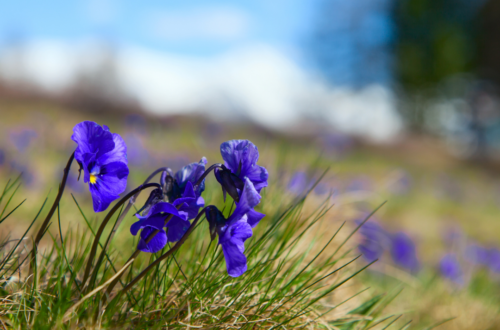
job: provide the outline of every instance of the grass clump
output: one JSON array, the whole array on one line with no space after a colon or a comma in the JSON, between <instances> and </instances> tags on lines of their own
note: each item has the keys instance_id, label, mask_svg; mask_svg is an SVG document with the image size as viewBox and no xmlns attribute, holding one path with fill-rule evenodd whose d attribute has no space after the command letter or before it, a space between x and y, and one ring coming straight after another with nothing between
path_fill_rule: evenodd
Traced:
<instances>
[{"instance_id":1,"label":"grass clump","mask_svg":"<svg viewBox=\"0 0 500 330\"><path fill-rule=\"evenodd\" d=\"M339 223L335 225L327 215L331 207L328 198L311 210L306 201L307 195L275 206L270 203L265 204L266 211L265 226L258 227L254 235L245 245L248 259L248 270L243 276L236 278L229 277L225 270L223 254L219 246L208 237L208 222L200 221L182 246L172 255L156 265L126 292L120 293L144 269L173 246L168 245L160 252L148 255L142 254L125 268L127 257L135 250L136 242L123 229L112 241L109 234L99 241L99 248L104 258L94 258L95 275L91 289L85 289L82 279L96 231L96 226L75 199L75 212L81 212L87 227L70 227L64 233L61 228L64 218L57 208L57 235L50 230L44 232L51 240L37 251L33 273L29 279L29 258L32 246L30 231L36 222L38 215L20 238L5 236L1 240L0 289L0 323L4 328L23 329L76 329L81 328L128 329L219 328L254 329L313 328L336 329L362 329L378 324L390 324L396 317L383 316L381 311L387 302L386 297L361 298L353 288L348 286L349 281L367 267L354 262L357 258L347 249L346 242L350 237L349 230ZM7 210L19 180L7 183L1 197ZM109 296L105 291L118 272L124 273ZM265 197L269 201L275 200L280 191L271 188ZM331 231L332 223L337 227ZM45 202L38 213L42 212Z\"/></svg>"}]
</instances>

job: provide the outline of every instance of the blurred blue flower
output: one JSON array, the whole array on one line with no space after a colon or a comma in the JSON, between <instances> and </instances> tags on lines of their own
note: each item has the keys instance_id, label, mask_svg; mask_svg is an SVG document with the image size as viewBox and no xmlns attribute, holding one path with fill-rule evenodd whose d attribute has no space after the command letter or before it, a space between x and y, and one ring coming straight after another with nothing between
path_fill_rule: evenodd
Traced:
<instances>
[{"instance_id":1,"label":"blurred blue flower","mask_svg":"<svg viewBox=\"0 0 500 330\"><path fill-rule=\"evenodd\" d=\"M362 242L358 245L358 249L362 254L364 259L369 262L373 262L374 260L379 259L387 248L389 243L389 235L380 225L375 222L368 222L363 224L359 230L360 235L362 235ZM357 219L356 223L359 225L362 221Z\"/></svg>"},{"instance_id":2,"label":"blurred blue flower","mask_svg":"<svg viewBox=\"0 0 500 330\"><path fill-rule=\"evenodd\" d=\"M497 248L491 248L489 252L488 260L487 265L490 270L495 273L500 273L500 250Z\"/></svg>"},{"instance_id":3,"label":"blurred blue flower","mask_svg":"<svg viewBox=\"0 0 500 330\"><path fill-rule=\"evenodd\" d=\"M226 262L227 273L232 277L237 277L242 275L247 269L247 260L244 254L244 242L253 235L252 227L253 229L265 215L252 209L260 202L261 197L255 188L249 178L245 178L245 183L240 198L239 202L236 202L236 208L227 220L215 206L208 206L206 209L206 217L209 223L211 236L213 240L216 234L219 238L219 243L222 247L223 252Z\"/></svg>"},{"instance_id":4,"label":"blurred blue flower","mask_svg":"<svg viewBox=\"0 0 500 330\"><path fill-rule=\"evenodd\" d=\"M442 276L452 281L457 284L461 285L465 285L465 280L462 268L460 264L456 255L452 253L449 253L442 257L440 261L440 266L439 266Z\"/></svg>"},{"instance_id":5,"label":"blurred blue flower","mask_svg":"<svg viewBox=\"0 0 500 330\"><path fill-rule=\"evenodd\" d=\"M13 144L18 151L20 152L24 152L29 146L33 140L37 137L37 133L35 130L27 128L20 128L22 129L17 129L10 132L10 139Z\"/></svg>"},{"instance_id":6,"label":"blurred blue flower","mask_svg":"<svg viewBox=\"0 0 500 330\"><path fill-rule=\"evenodd\" d=\"M407 171L401 170L397 170L394 174L396 175L396 179L390 184L389 189L391 193L400 195L403 194L407 194L411 189L413 181L411 176Z\"/></svg>"},{"instance_id":7,"label":"blurred blue flower","mask_svg":"<svg viewBox=\"0 0 500 330\"><path fill-rule=\"evenodd\" d=\"M417 256L416 247L414 243L409 236L402 232L398 232L398 233L391 235L391 255L393 260L395 264L406 269L411 272L415 272L419 270L420 266Z\"/></svg>"},{"instance_id":8,"label":"blurred blue flower","mask_svg":"<svg viewBox=\"0 0 500 330\"><path fill-rule=\"evenodd\" d=\"M465 252L465 258L470 262L474 264L479 265L485 266L489 264L488 263L490 258L490 250L487 248L482 247L477 244L471 244L466 247Z\"/></svg>"},{"instance_id":9,"label":"blurred blue flower","mask_svg":"<svg viewBox=\"0 0 500 330\"><path fill-rule=\"evenodd\" d=\"M143 142L140 137L135 134L127 133L124 139L126 141L127 149L127 154L128 160L131 165L137 166L141 166L145 164L149 164L150 160L150 156L147 150L144 146Z\"/></svg>"},{"instance_id":10,"label":"blurred blue flower","mask_svg":"<svg viewBox=\"0 0 500 330\"><path fill-rule=\"evenodd\" d=\"M346 188L346 191L349 192L366 191L371 190L372 185L372 181L369 177L365 176L360 176L350 181Z\"/></svg>"},{"instance_id":11,"label":"blurred blue flower","mask_svg":"<svg viewBox=\"0 0 500 330\"><path fill-rule=\"evenodd\" d=\"M0 149L0 166L4 165L6 160L6 154L4 150L5 149Z\"/></svg>"},{"instance_id":12,"label":"blurred blue flower","mask_svg":"<svg viewBox=\"0 0 500 330\"><path fill-rule=\"evenodd\" d=\"M299 171L294 173L290 180L288 184L287 189L291 192L298 195L301 194L308 189L308 182L306 173L302 171Z\"/></svg>"},{"instance_id":13,"label":"blurred blue flower","mask_svg":"<svg viewBox=\"0 0 500 330\"><path fill-rule=\"evenodd\" d=\"M137 114L130 114L125 117L125 123L127 127L138 133L143 134L147 132L147 125L146 120L143 115Z\"/></svg>"},{"instance_id":14,"label":"blurred blue flower","mask_svg":"<svg viewBox=\"0 0 500 330\"><path fill-rule=\"evenodd\" d=\"M21 173L22 175L21 177L24 184L28 187L32 187L35 183L36 177L34 172L26 165L19 163L15 161L11 161L9 165L11 170L17 173Z\"/></svg>"},{"instance_id":15,"label":"blurred blue flower","mask_svg":"<svg viewBox=\"0 0 500 330\"><path fill-rule=\"evenodd\" d=\"M353 139L349 136L345 134L339 133L329 133L322 136L320 141L321 145L325 151L331 154L336 157L340 157L344 155L352 149L354 144Z\"/></svg>"},{"instance_id":16,"label":"blurred blue flower","mask_svg":"<svg viewBox=\"0 0 500 330\"><path fill-rule=\"evenodd\" d=\"M104 211L112 201L116 200L119 196L126 188L129 171L127 164L127 148L125 142L118 134L110 132L107 126L102 127L95 123L89 121L85 121L76 125L73 130L72 140L77 143L77 147L75 151L75 158L84 172L84 182L89 184L89 188L92 196L94 211L99 212Z\"/></svg>"}]
</instances>

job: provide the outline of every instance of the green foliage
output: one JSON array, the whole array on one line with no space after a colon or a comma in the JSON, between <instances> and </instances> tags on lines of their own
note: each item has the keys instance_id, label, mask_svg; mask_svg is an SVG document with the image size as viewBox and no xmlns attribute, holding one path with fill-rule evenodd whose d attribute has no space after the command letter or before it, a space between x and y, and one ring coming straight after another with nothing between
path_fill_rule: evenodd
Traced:
<instances>
[{"instance_id":1,"label":"green foliage","mask_svg":"<svg viewBox=\"0 0 500 330\"><path fill-rule=\"evenodd\" d=\"M116 273L121 271L126 259L134 250L134 241L127 235L117 235L113 241L112 230L98 242L102 257L96 259L90 283L85 292L81 281L92 243L95 237L95 225L90 222L74 196L75 206L87 224L86 228L69 228L64 234L61 225L64 221L64 216L57 207L58 237L49 232L50 244L38 250L33 275L33 284L26 278L27 266L24 262L31 251L28 244L21 245L45 206L45 202L21 239L15 241L6 236L1 243L0 285L0 321L7 326L18 329L67 329L97 326L113 329L148 329L197 327L232 328L251 329L255 327L269 328L298 327L327 328L339 320L327 321L331 312L358 295L341 300L335 299L337 290L369 266L357 265L348 253L336 254L357 229L350 233L344 241L335 247L337 235L346 227L341 223L329 239L317 233L331 207L328 197L310 213L305 216L306 196L266 209L265 223L246 244L250 270L237 279L227 276L221 250L216 243L208 240L208 225L204 220L198 224L183 246L170 257L159 263L124 295L119 295L121 288L117 285L110 298L106 296L105 289ZM152 263L171 247L167 246L164 251L149 255L141 254L125 272L121 280L121 287L132 281L147 265ZM374 320L374 308L380 305L383 295L378 295L352 309L346 317L365 317ZM15 181L7 184L1 196L0 201L19 183ZM266 199L271 201L279 198L280 191L266 192ZM370 323L358 324L356 328L364 328ZM337 305L326 305L325 301L333 301ZM6 217L18 208L19 204L9 212ZM318 246L323 238L326 243ZM343 324L342 329L351 329Z\"/></svg>"}]
</instances>

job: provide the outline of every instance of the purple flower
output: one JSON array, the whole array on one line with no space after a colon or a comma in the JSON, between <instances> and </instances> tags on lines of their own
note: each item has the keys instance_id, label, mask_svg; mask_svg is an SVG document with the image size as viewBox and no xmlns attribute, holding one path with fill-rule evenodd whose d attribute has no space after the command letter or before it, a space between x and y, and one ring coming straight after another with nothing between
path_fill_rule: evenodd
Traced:
<instances>
[{"instance_id":1,"label":"purple flower","mask_svg":"<svg viewBox=\"0 0 500 330\"><path fill-rule=\"evenodd\" d=\"M141 166L145 164L149 164L151 160L150 161L150 156L141 139L137 134L129 133L125 135L124 140L126 141L127 147L128 159L131 165Z\"/></svg>"},{"instance_id":2,"label":"purple flower","mask_svg":"<svg viewBox=\"0 0 500 330\"><path fill-rule=\"evenodd\" d=\"M76 125L73 130L72 140L76 142L78 145L75 151L75 158L84 172L84 182L89 184L90 191L92 196L94 211L99 212L104 211L112 201L116 200L119 196L126 188L129 171L127 164L127 147L123 140L118 134L110 132L107 126L102 127L95 123L89 121L85 121Z\"/></svg>"},{"instance_id":3,"label":"purple flower","mask_svg":"<svg viewBox=\"0 0 500 330\"><path fill-rule=\"evenodd\" d=\"M28 148L31 143L31 141L37 137L37 133L33 129L23 128L25 129L16 130L11 132L10 135L10 139L18 151L23 152Z\"/></svg>"},{"instance_id":4,"label":"purple flower","mask_svg":"<svg viewBox=\"0 0 500 330\"><path fill-rule=\"evenodd\" d=\"M2 149L0 149L0 166L4 165L6 159L6 155L4 150Z\"/></svg>"},{"instance_id":5,"label":"purple flower","mask_svg":"<svg viewBox=\"0 0 500 330\"><path fill-rule=\"evenodd\" d=\"M306 173L302 171L297 171L291 178L288 184L288 190L293 193L298 195L302 193L307 189L310 188L307 186L309 186L307 177Z\"/></svg>"},{"instance_id":6,"label":"purple flower","mask_svg":"<svg viewBox=\"0 0 500 330\"><path fill-rule=\"evenodd\" d=\"M130 231L133 236L137 235L138 231L142 229L140 236L141 237L137 248L144 252L155 253L161 250L169 242L174 242L179 240L190 227L190 223L187 219L187 213L178 211L174 205L164 202L159 202L151 207L145 216L143 216L136 214L136 217L140 220L131 225ZM148 244L146 241L147 237L156 230L160 230L159 231ZM165 219L171 214L172 217L165 226ZM167 233L164 228L168 228L168 235Z\"/></svg>"},{"instance_id":7,"label":"purple flower","mask_svg":"<svg viewBox=\"0 0 500 330\"><path fill-rule=\"evenodd\" d=\"M246 178L239 202L236 203L236 208L229 218L225 219L222 213L214 206L208 206L206 209L206 216L210 226L210 232L213 240L218 234L219 239L219 243L222 247L223 252L226 262L227 273L232 277L240 277L247 269L247 260L244 254L244 242L253 235L252 227L253 229L265 215L258 212L252 209L260 202L261 197L253 185L249 178Z\"/></svg>"},{"instance_id":8,"label":"purple flower","mask_svg":"<svg viewBox=\"0 0 500 330\"><path fill-rule=\"evenodd\" d=\"M224 193L227 191L234 200L238 202L240 193L243 189L244 181L247 177L251 181L257 192L260 193L261 189L268 186L268 172L264 167L256 165L259 157L259 153L257 147L251 142L247 140L231 140L221 144L220 149L222 157L225 162L225 169L216 168L215 172L215 176L223 188Z\"/></svg>"},{"instance_id":9,"label":"purple flower","mask_svg":"<svg viewBox=\"0 0 500 330\"><path fill-rule=\"evenodd\" d=\"M461 285L465 284L464 275L460 264L455 254L450 253L443 256L440 262L440 271L443 276L444 277L456 283L457 284Z\"/></svg>"},{"instance_id":10,"label":"purple flower","mask_svg":"<svg viewBox=\"0 0 500 330\"><path fill-rule=\"evenodd\" d=\"M201 194L205 188L205 179L197 186L195 186L197 181L198 181L205 171L205 167L207 163L205 156L197 163L192 163L184 167L175 173L173 185L168 194L169 201L175 205L185 204L179 210L188 213L188 219L193 219L197 216L199 208L204 206L204 200Z\"/></svg>"},{"instance_id":11,"label":"purple flower","mask_svg":"<svg viewBox=\"0 0 500 330\"><path fill-rule=\"evenodd\" d=\"M380 258L383 254L387 247L389 238L388 239L388 234L381 226L374 222L368 222L361 227L359 231L363 238L361 243L358 246L359 251L361 252L365 260L369 262L373 262L375 260ZM361 221L355 221L359 224Z\"/></svg>"},{"instance_id":12,"label":"purple flower","mask_svg":"<svg viewBox=\"0 0 500 330\"><path fill-rule=\"evenodd\" d=\"M497 248L494 248L490 249L489 254L487 265L490 270L495 273L500 273L500 250Z\"/></svg>"},{"instance_id":13,"label":"purple flower","mask_svg":"<svg viewBox=\"0 0 500 330\"><path fill-rule=\"evenodd\" d=\"M404 232L399 232L391 236L391 255L394 263L412 272L417 272L420 266L416 253L416 248L414 243Z\"/></svg>"},{"instance_id":14,"label":"purple flower","mask_svg":"<svg viewBox=\"0 0 500 330\"><path fill-rule=\"evenodd\" d=\"M488 264L490 257L490 250L487 248L482 247L476 244L471 244L466 247L465 252L465 258L472 263L477 265L481 265L483 266L488 265Z\"/></svg>"}]
</instances>

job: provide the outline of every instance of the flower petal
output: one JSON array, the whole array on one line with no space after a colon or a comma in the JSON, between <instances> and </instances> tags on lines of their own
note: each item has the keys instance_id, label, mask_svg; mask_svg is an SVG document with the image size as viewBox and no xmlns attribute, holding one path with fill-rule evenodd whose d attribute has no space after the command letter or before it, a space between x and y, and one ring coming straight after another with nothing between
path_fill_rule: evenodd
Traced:
<instances>
[{"instance_id":1,"label":"flower petal","mask_svg":"<svg viewBox=\"0 0 500 330\"><path fill-rule=\"evenodd\" d=\"M259 155L257 147L253 143L248 140L231 140L221 144L220 149L222 157L224 160L226 165L232 172L236 174L239 170L241 162L241 172L247 172L258 161Z\"/></svg>"},{"instance_id":2,"label":"flower petal","mask_svg":"<svg viewBox=\"0 0 500 330\"><path fill-rule=\"evenodd\" d=\"M243 274L247 269L247 260L244 254L244 242L253 235L252 230L249 224L244 221L239 221L228 227L222 237L220 237L219 242L221 244L225 258L228 274L233 277L237 277Z\"/></svg>"},{"instance_id":3,"label":"flower petal","mask_svg":"<svg viewBox=\"0 0 500 330\"><path fill-rule=\"evenodd\" d=\"M141 251L149 253L155 253L159 251L164 248L167 242L167 237L166 232L162 229L153 237L149 243L146 243L145 241L151 233L157 229L150 227L145 227L141 233L141 239L138 244L137 248Z\"/></svg>"},{"instance_id":4,"label":"flower petal","mask_svg":"<svg viewBox=\"0 0 500 330\"><path fill-rule=\"evenodd\" d=\"M127 153L127 147L124 141L119 134L113 132L112 136L114 144L114 148L110 151L101 156L99 159L100 164L105 164L113 162L120 162L128 164Z\"/></svg>"},{"instance_id":5,"label":"flower petal","mask_svg":"<svg viewBox=\"0 0 500 330\"><path fill-rule=\"evenodd\" d=\"M116 200L119 196L126 188L129 171L126 164L118 162L114 162L104 165L101 169L101 173L94 184L89 185L93 200L94 210L96 212L100 212L106 209L112 201Z\"/></svg>"},{"instance_id":6,"label":"flower petal","mask_svg":"<svg viewBox=\"0 0 500 330\"><path fill-rule=\"evenodd\" d=\"M260 221L261 219L265 217L265 214L260 213L252 209L247 214L247 223L253 228L255 228Z\"/></svg>"},{"instance_id":7,"label":"flower petal","mask_svg":"<svg viewBox=\"0 0 500 330\"><path fill-rule=\"evenodd\" d=\"M228 241L221 244L223 252L225 258L227 271L229 276L234 277L238 277L242 275L247 269L247 261L246 257L243 253L243 243L236 244L232 241Z\"/></svg>"},{"instance_id":8,"label":"flower petal","mask_svg":"<svg viewBox=\"0 0 500 330\"><path fill-rule=\"evenodd\" d=\"M175 242L181 239L184 234L186 233L190 226L191 225L189 221L178 217L174 217L167 223L166 227L168 228L168 242Z\"/></svg>"},{"instance_id":9,"label":"flower petal","mask_svg":"<svg viewBox=\"0 0 500 330\"><path fill-rule=\"evenodd\" d=\"M181 169L175 174L175 180L183 192L188 182L195 184L205 171L205 166L208 162L204 156L198 163L192 163L185 166ZM204 179L201 185L200 183L198 194L204 191Z\"/></svg>"},{"instance_id":10,"label":"flower petal","mask_svg":"<svg viewBox=\"0 0 500 330\"><path fill-rule=\"evenodd\" d=\"M151 207L150 211L148 213L147 217L160 213L165 213L172 214L175 216L182 217L176 207L170 203L164 202L160 202Z\"/></svg>"},{"instance_id":11,"label":"flower petal","mask_svg":"<svg viewBox=\"0 0 500 330\"><path fill-rule=\"evenodd\" d=\"M105 130L95 122L85 121L78 124L73 128L72 140L76 142L78 146L75 152L75 159L80 162L83 162L83 154L88 153L95 153L99 157L112 150L115 146L112 133Z\"/></svg>"},{"instance_id":12,"label":"flower petal","mask_svg":"<svg viewBox=\"0 0 500 330\"><path fill-rule=\"evenodd\" d=\"M236 208L232 214L228 219L228 224L239 220L260 202L261 196L257 192L254 187L251 181L247 178L245 181L245 185L240 197L240 201L236 204Z\"/></svg>"},{"instance_id":13,"label":"flower petal","mask_svg":"<svg viewBox=\"0 0 500 330\"><path fill-rule=\"evenodd\" d=\"M246 171L241 173L242 176L245 176L250 179L254 185L255 189L260 193L261 189L268 186L268 174L267 169L261 166L255 165L254 166L250 168Z\"/></svg>"}]
</instances>

